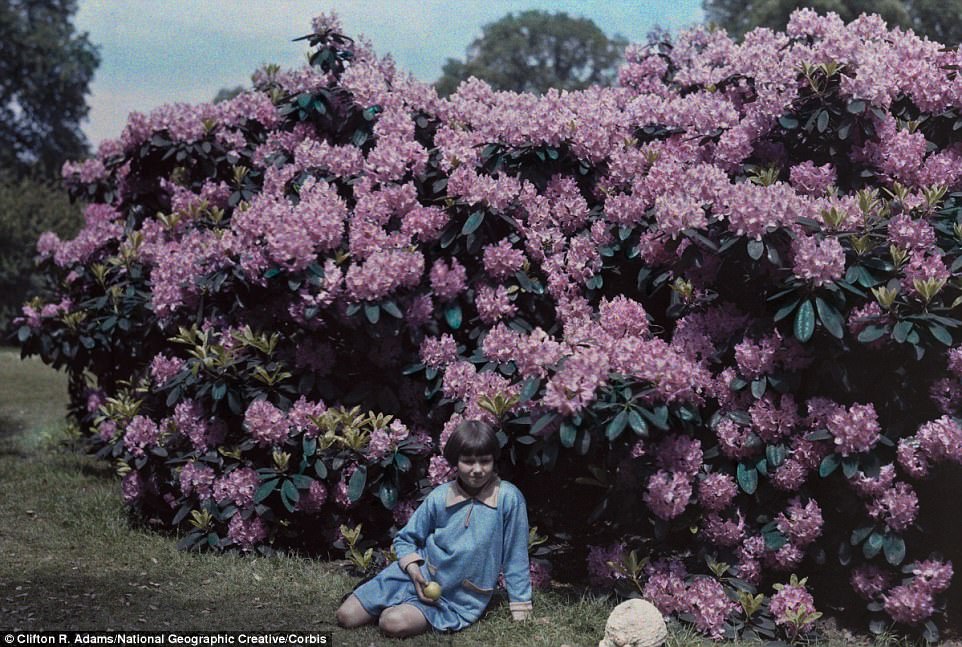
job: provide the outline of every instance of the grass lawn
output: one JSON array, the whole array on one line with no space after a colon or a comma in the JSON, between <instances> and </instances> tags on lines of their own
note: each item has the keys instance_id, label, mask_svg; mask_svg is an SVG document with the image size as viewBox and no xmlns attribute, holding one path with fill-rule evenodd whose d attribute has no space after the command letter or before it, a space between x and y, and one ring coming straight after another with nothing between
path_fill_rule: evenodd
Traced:
<instances>
[{"instance_id":1,"label":"grass lawn","mask_svg":"<svg viewBox=\"0 0 962 647\"><path fill-rule=\"evenodd\" d=\"M260 558L179 552L174 539L132 522L122 506L118 481L109 464L77 452L67 440L62 421L66 404L66 379L34 359L21 362L16 349L0 348L0 629L227 630L312 630L333 632L335 646L361 646L395 644L370 627L348 632L337 628L332 617L340 599L358 583L340 563L316 561L295 556ZM480 622L459 634L422 636L402 641L403 645L499 646L540 645L595 646L602 637L607 616L617 600L560 588L536 596L536 619L521 623L513 622L505 604L498 605ZM709 644L682 627L672 631L668 646ZM832 632L823 645L873 644ZM906 642L878 640L877 645L911 644Z\"/></svg>"}]
</instances>

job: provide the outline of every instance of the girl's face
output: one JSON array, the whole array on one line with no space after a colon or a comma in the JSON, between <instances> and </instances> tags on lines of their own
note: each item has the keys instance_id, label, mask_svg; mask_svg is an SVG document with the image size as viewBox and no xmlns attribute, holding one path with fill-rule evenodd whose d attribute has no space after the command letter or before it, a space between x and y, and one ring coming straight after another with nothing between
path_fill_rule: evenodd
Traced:
<instances>
[{"instance_id":1,"label":"girl's face","mask_svg":"<svg viewBox=\"0 0 962 647\"><path fill-rule=\"evenodd\" d=\"M459 457L457 467L459 476L463 483L470 487L479 489L486 485L493 475L494 465L493 456L489 455L475 456L463 456Z\"/></svg>"}]
</instances>

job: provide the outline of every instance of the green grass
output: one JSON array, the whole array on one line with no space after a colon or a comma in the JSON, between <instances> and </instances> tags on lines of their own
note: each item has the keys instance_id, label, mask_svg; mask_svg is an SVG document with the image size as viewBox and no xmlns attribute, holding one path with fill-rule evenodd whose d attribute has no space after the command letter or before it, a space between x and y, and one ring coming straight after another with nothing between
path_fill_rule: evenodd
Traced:
<instances>
[{"instance_id":1,"label":"green grass","mask_svg":"<svg viewBox=\"0 0 962 647\"><path fill-rule=\"evenodd\" d=\"M34 359L21 362L15 349L0 348L0 629L227 630L312 630L332 632L337 647L394 644L371 626L348 632L335 626L333 614L340 601L358 582L341 562L322 562L295 556L264 558L178 552L175 538L153 531L148 524L133 522L122 506L118 481L109 464L79 453L69 442L62 421L66 405L66 379ZM535 597L536 618L522 623L513 622L504 602L493 607L482 620L459 634L429 634L402 641L402 645L501 646L596 646L603 634L605 621L616 600L561 587ZM713 644L686 628L674 628L669 638L668 647L693 647ZM874 643L831 631L831 639L818 644L833 646ZM879 641L878 646L911 644Z\"/></svg>"}]
</instances>

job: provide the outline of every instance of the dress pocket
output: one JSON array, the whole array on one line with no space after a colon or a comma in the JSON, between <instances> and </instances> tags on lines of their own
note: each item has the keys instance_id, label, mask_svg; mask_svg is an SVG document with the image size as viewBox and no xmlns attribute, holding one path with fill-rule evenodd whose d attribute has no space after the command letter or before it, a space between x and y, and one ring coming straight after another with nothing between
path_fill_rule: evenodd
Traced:
<instances>
[{"instance_id":1,"label":"dress pocket","mask_svg":"<svg viewBox=\"0 0 962 647\"><path fill-rule=\"evenodd\" d=\"M462 586L467 589L476 593L484 595L488 595L492 593L494 589L481 587L467 579L462 580Z\"/></svg>"}]
</instances>

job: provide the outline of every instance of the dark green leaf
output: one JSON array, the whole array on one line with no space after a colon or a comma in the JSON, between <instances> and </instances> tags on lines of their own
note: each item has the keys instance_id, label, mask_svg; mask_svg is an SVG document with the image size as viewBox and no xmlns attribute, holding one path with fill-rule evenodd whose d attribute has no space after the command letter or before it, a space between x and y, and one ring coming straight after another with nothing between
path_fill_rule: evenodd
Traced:
<instances>
[{"instance_id":1,"label":"dark green leaf","mask_svg":"<svg viewBox=\"0 0 962 647\"><path fill-rule=\"evenodd\" d=\"M779 445L769 445L766 449L766 457L769 467L776 468L784 462L786 454L785 446Z\"/></svg>"},{"instance_id":2,"label":"dark green leaf","mask_svg":"<svg viewBox=\"0 0 962 647\"><path fill-rule=\"evenodd\" d=\"M525 380L520 396L521 403L531 400L537 393L540 387L540 379L536 377L531 377Z\"/></svg>"},{"instance_id":3,"label":"dark green leaf","mask_svg":"<svg viewBox=\"0 0 962 647\"><path fill-rule=\"evenodd\" d=\"M397 503L398 493L397 487L392 482L382 482L382 483L379 489L379 499L384 507L389 510L393 510Z\"/></svg>"},{"instance_id":4,"label":"dark green leaf","mask_svg":"<svg viewBox=\"0 0 962 647\"><path fill-rule=\"evenodd\" d=\"M260 485L255 493L254 499L254 503L260 503L270 495L277 487L279 479L275 477L266 481Z\"/></svg>"},{"instance_id":5,"label":"dark green leaf","mask_svg":"<svg viewBox=\"0 0 962 647\"><path fill-rule=\"evenodd\" d=\"M747 251L749 256L754 260L759 260L763 255L765 251L765 244L762 240L749 239L747 243Z\"/></svg>"},{"instance_id":6,"label":"dark green leaf","mask_svg":"<svg viewBox=\"0 0 962 647\"><path fill-rule=\"evenodd\" d=\"M366 466L360 465L352 475L349 480L348 487L348 497L351 502L355 502L359 500L366 484L367 472Z\"/></svg>"},{"instance_id":7,"label":"dark green leaf","mask_svg":"<svg viewBox=\"0 0 962 647\"><path fill-rule=\"evenodd\" d=\"M924 625L922 636L925 641L930 644L934 644L940 642L940 633L938 627L933 621L929 620Z\"/></svg>"},{"instance_id":8,"label":"dark green leaf","mask_svg":"<svg viewBox=\"0 0 962 647\"><path fill-rule=\"evenodd\" d=\"M861 114L865 111L866 107L866 102L860 99L851 100L847 105L846 109L849 113L854 114Z\"/></svg>"},{"instance_id":9,"label":"dark green leaf","mask_svg":"<svg viewBox=\"0 0 962 647\"><path fill-rule=\"evenodd\" d=\"M821 297L816 297L816 306L819 318L826 330L836 338L842 339L844 335L844 322L840 313L830 304Z\"/></svg>"},{"instance_id":10,"label":"dark green leaf","mask_svg":"<svg viewBox=\"0 0 962 647\"><path fill-rule=\"evenodd\" d=\"M390 315L398 319L403 319L403 315L402 313L394 301L389 300L382 303L381 308Z\"/></svg>"},{"instance_id":11,"label":"dark green leaf","mask_svg":"<svg viewBox=\"0 0 962 647\"><path fill-rule=\"evenodd\" d=\"M805 300L799 308L794 319L793 334L798 341L804 343L810 340L813 334L815 326L815 320L814 309L810 300Z\"/></svg>"},{"instance_id":12,"label":"dark green leaf","mask_svg":"<svg viewBox=\"0 0 962 647\"><path fill-rule=\"evenodd\" d=\"M858 340L863 343L870 343L879 339L889 332L888 331L887 327L877 326L872 325L867 327L859 333Z\"/></svg>"},{"instance_id":13,"label":"dark green leaf","mask_svg":"<svg viewBox=\"0 0 962 647\"><path fill-rule=\"evenodd\" d=\"M761 399L763 397L767 387L767 381L764 376L752 381L751 386L751 392L753 396L757 399Z\"/></svg>"},{"instance_id":14,"label":"dark green leaf","mask_svg":"<svg viewBox=\"0 0 962 647\"><path fill-rule=\"evenodd\" d=\"M904 320L897 323L894 327L892 333L892 338L899 343L904 343L915 325L910 321L904 321Z\"/></svg>"},{"instance_id":15,"label":"dark green leaf","mask_svg":"<svg viewBox=\"0 0 962 647\"><path fill-rule=\"evenodd\" d=\"M319 460L314 463L314 469L319 479L323 480L327 478L327 468L324 462Z\"/></svg>"},{"instance_id":16,"label":"dark green leaf","mask_svg":"<svg viewBox=\"0 0 962 647\"><path fill-rule=\"evenodd\" d=\"M544 429L548 425L556 419L556 413L546 413L539 418L531 428L529 433L536 435Z\"/></svg>"},{"instance_id":17,"label":"dark green leaf","mask_svg":"<svg viewBox=\"0 0 962 647\"><path fill-rule=\"evenodd\" d=\"M905 557L906 551L905 541L900 536L892 535L886 535L883 542L884 554L887 562L893 566L897 566L901 564Z\"/></svg>"},{"instance_id":18,"label":"dark green leaf","mask_svg":"<svg viewBox=\"0 0 962 647\"><path fill-rule=\"evenodd\" d=\"M412 463L410 459L404 454L400 452L397 452L394 457L394 461L397 466L398 470L402 472L406 472L410 470Z\"/></svg>"},{"instance_id":19,"label":"dark green leaf","mask_svg":"<svg viewBox=\"0 0 962 647\"><path fill-rule=\"evenodd\" d=\"M484 218L484 212L480 210L471 214L465 222L462 228L461 233L464 235L469 235L478 229L483 222Z\"/></svg>"},{"instance_id":20,"label":"dark green leaf","mask_svg":"<svg viewBox=\"0 0 962 647\"><path fill-rule=\"evenodd\" d=\"M641 437L648 437L648 429L647 424L640 414L635 410L633 409L629 411L628 418L628 423L634 432Z\"/></svg>"},{"instance_id":21,"label":"dark green leaf","mask_svg":"<svg viewBox=\"0 0 962 647\"><path fill-rule=\"evenodd\" d=\"M774 321L776 322L781 320L790 315L798 306L800 302L800 299L795 299L780 307L774 315Z\"/></svg>"},{"instance_id":22,"label":"dark green leaf","mask_svg":"<svg viewBox=\"0 0 962 647\"><path fill-rule=\"evenodd\" d=\"M819 475L824 478L830 475L838 468L841 463L839 455L833 453L825 457L821 462L819 469Z\"/></svg>"},{"instance_id":23,"label":"dark green leaf","mask_svg":"<svg viewBox=\"0 0 962 647\"><path fill-rule=\"evenodd\" d=\"M569 448L573 447L577 434L577 428L570 423L566 421L562 423L560 430L560 440L562 445Z\"/></svg>"},{"instance_id":24,"label":"dark green leaf","mask_svg":"<svg viewBox=\"0 0 962 647\"><path fill-rule=\"evenodd\" d=\"M829 115L827 110L823 109L819 112L816 125L818 132L823 133L827 129L829 122Z\"/></svg>"},{"instance_id":25,"label":"dark green leaf","mask_svg":"<svg viewBox=\"0 0 962 647\"><path fill-rule=\"evenodd\" d=\"M375 304L365 304L364 309L365 315L367 319L371 324L375 324L379 321L380 311L380 307Z\"/></svg>"},{"instance_id":26,"label":"dark green leaf","mask_svg":"<svg viewBox=\"0 0 962 647\"><path fill-rule=\"evenodd\" d=\"M766 548L772 551L776 551L784 546L788 540L786 536L777 530L767 532L763 533Z\"/></svg>"},{"instance_id":27,"label":"dark green leaf","mask_svg":"<svg viewBox=\"0 0 962 647\"><path fill-rule=\"evenodd\" d=\"M849 456L842 459L842 465L843 473L846 478L853 478L858 471L859 465L857 456Z\"/></svg>"},{"instance_id":28,"label":"dark green leaf","mask_svg":"<svg viewBox=\"0 0 962 647\"><path fill-rule=\"evenodd\" d=\"M296 504L300 496L297 488L293 481L289 480L284 480L283 484L281 487L282 497L287 499L292 504ZM293 505L287 509L292 511Z\"/></svg>"},{"instance_id":29,"label":"dark green leaf","mask_svg":"<svg viewBox=\"0 0 962 647\"><path fill-rule=\"evenodd\" d=\"M623 433L628 421L628 413L626 410L622 410L608 423L606 430L606 436L609 441L613 441L619 437Z\"/></svg>"},{"instance_id":30,"label":"dark green leaf","mask_svg":"<svg viewBox=\"0 0 962 647\"><path fill-rule=\"evenodd\" d=\"M800 122L795 117L788 115L784 115L778 119L779 125L786 130L793 130L799 128Z\"/></svg>"},{"instance_id":31,"label":"dark green leaf","mask_svg":"<svg viewBox=\"0 0 962 647\"><path fill-rule=\"evenodd\" d=\"M946 346L951 347L953 342L952 336L947 329L940 325L935 323L930 323L929 328L932 335L940 342Z\"/></svg>"},{"instance_id":32,"label":"dark green leaf","mask_svg":"<svg viewBox=\"0 0 962 647\"><path fill-rule=\"evenodd\" d=\"M736 472L738 482L742 490L748 494L754 494L757 488L758 482L758 473L754 466L744 462L739 462Z\"/></svg>"},{"instance_id":33,"label":"dark green leaf","mask_svg":"<svg viewBox=\"0 0 962 647\"><path fill-rule=\"evenodd\" d=\"M450 328L454 330L458 330L462 323L462 312L460 306L456 303L447 307L444 312L445 318Z\"/></svg>"},{"instance_id":34,"label":"dark green leaf","mask_svg":"<svg viewBox=\"0 0 962 647\"><path fill-rule=\"evenodd\" d=\"M870 559L876 556L882 549L884 543L882 535L877 532L872 532L862 547L865 558Z\"/></svg>"},{"instance_id":35,"label":"dark green leaf","mask_svg":"<svg viewBox=\"0 0 962 647\"><path fill-rule=\"evenodd\" d=\"M669 429L668 420L668 409L664 406L660 406L651 411L645 408L640 408L639 411L647 420L661 430L666 431Z\"/></svg>"},{"instance_id":36,"label":"dark green leaf","mask_svg":"<svg viewBox=\"0 0 962 647\"><path fill-rule=\"evenodd\" d=\"M874 530L874 526L870 525L853 530L851 534L850 540L851 546L856 546L862 543Z\"/></svg>"}]
</instances>

